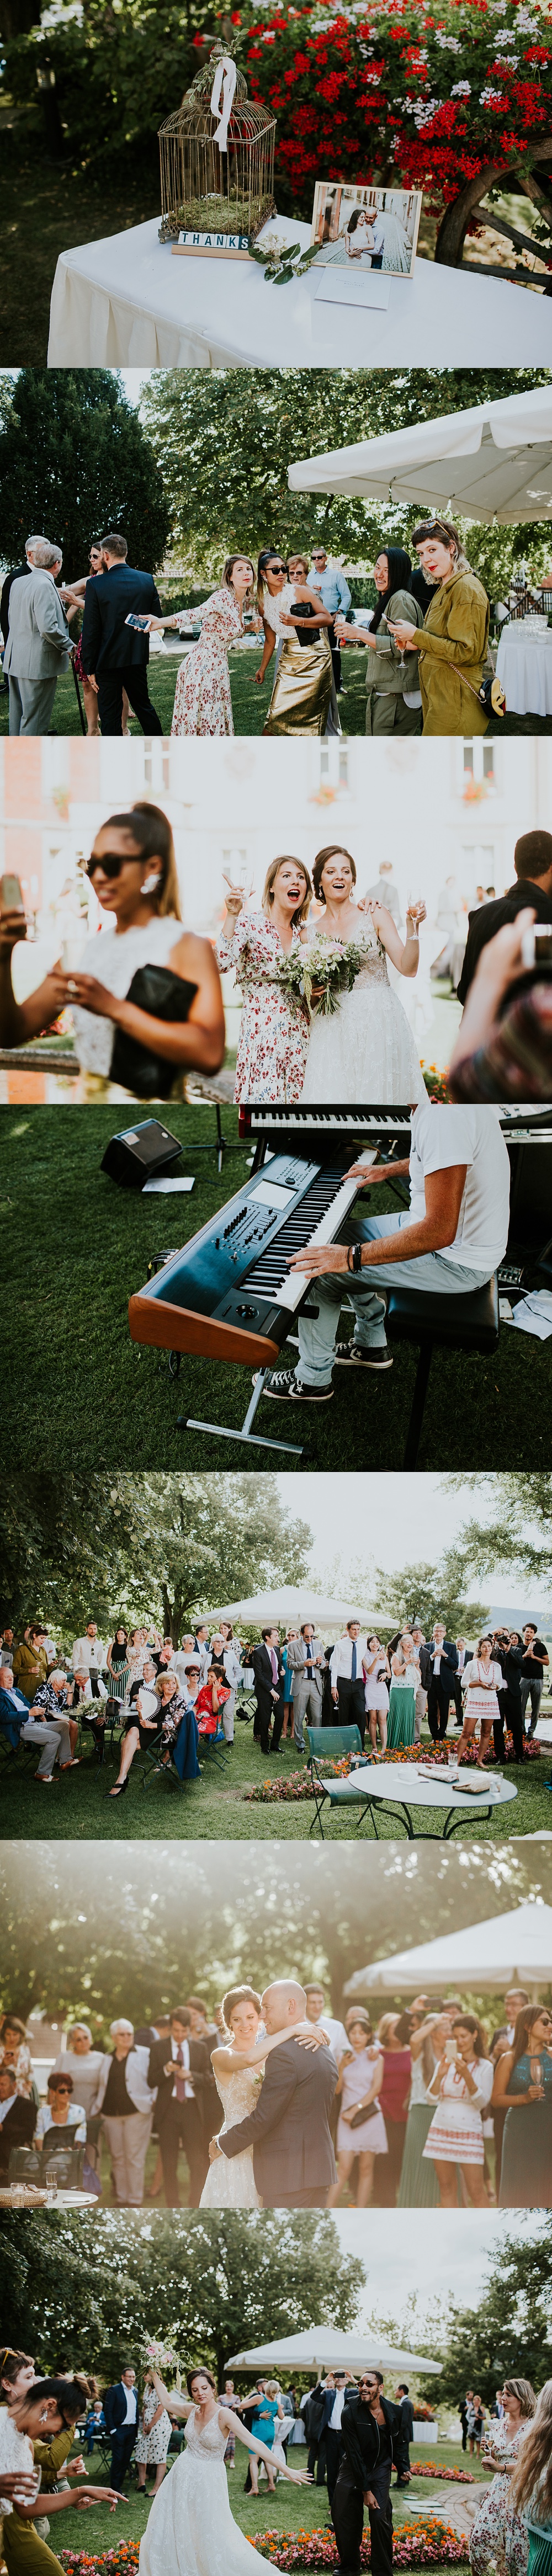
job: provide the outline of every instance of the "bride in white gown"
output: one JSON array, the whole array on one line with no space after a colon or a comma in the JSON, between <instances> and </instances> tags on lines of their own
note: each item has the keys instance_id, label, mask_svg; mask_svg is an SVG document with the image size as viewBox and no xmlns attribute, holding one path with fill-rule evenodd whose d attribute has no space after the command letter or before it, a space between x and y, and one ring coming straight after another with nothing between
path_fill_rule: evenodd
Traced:
<instances>
[{"instance_id":1,"label":"bride in white gown","mask_svg":"<svg viewBox=\"0 0 552 2576\"><path fill-rule=\"evenodd\" d=\"M408 909L404 945L389 911L373 899L360 908L352 898L357 876L353 858L337 845L319 852L312 872L316 899L324 905L324 920L309 924L309 937L344 944L352 941L365 947L365 958L350 992L342 995L332 1016L318 1015L311 1024L301 1102L363 1104L373 1101L415 1103L425 1100L426 1092L416 1047L402 1003L388 981L386 957L407 979L416 975L419 959L418 925L425 917L425 905L420 900Z\"/></svg>"},{"instance_id":2,"label":"bride in white gown","mask_svg":"<svg viewBox=\"0 0 552 2576\"><path fill-rule=\"evenodd\" d=\"M249 1986L230 1990L223 2000L222 2010L229 2043L213 2050L211 2063L224 2115L222 2135L253 2112L259 2095L267 2056L289 2039L289 2027L269 2037L262 2026L260 1997ZM246 2149L238 2156L229 2159L223 2153L212 2162L200 2199L200 2207L233 2207L260 2208L262 2204L255 2184L252 2149ZM308 2049L326 2044L326 2036L305 2020L293 2028L293 2037Z\"/></svg>"},{"instance_id":3,"label":"bride in white gown","mask_svg":"<svg viewBox=\"0 0 552 2576\"><path fill-rule=\"evenodd\" d=\"M251 2542L240 2530L231 2513L224 2460L226 2444L230 2433L269 2467L272 2456L268 2447L245 2431L238 2416L218 2401L215 2382L209 2371L201 2367L187 2375L188 2400L171 2392L170 2397L157 2375L153 2374L160 2404L170 2406L171 2415L186 2416L186 2451L181 2453L156 2496L140 2546L139 2576L251 2576ZM287 2466L279 2472L293 2483L310 2483L305 2472L291 2470ZM257 2551L258 2562L267 2566L269 2562Z\"/></svg>"}]
</instances>

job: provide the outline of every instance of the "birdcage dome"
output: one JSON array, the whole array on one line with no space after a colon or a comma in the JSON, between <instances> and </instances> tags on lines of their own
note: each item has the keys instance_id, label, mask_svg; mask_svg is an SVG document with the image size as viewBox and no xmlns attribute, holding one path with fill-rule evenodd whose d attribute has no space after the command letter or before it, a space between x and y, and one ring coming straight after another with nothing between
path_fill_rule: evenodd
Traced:
<instances>
[{"instance_id":1,"label":"birdcage dome","mask_svg":"<svg viewBox=\"0 0 552 2576\"><path fill-rule=\"evenodd\" d=\"M178 108L164 123L159 131L162 211L161 239L175 239L182 230L241 232L253 240L264 224L276 211L274 195L274 153L276 120L265 107L250 100L244 75L231 61L220 42L213 47L207 62L198 72ZM220 113L211 104L217 75L224 64L235 79L232 102L226 121L226 141L219 143Z\"/></svg>"}]
</instances>

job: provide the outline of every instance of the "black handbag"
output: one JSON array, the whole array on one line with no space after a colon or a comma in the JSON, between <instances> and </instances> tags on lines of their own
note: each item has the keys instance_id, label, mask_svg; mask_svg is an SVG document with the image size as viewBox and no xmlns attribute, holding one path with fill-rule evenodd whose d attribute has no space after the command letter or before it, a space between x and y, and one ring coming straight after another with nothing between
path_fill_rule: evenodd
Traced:
<instances>
[{"instance_id":1,"label":"black handbag","mask_svg":"<svg viewBox=\"0 0 552 2576\"><path fill-rule=\"evenodd\" d=\"M117 1027L115 1034L110 1070L110 1080L144 1100L170 1098L177 1068L139 1041ZM198 988L169 969L153 965L147 965L134 972L126 999L152 1016L167 1022L187 1020L192 1003Z\"/></svg>"},{"instance_id":2,"label":"black handbag","mask_svg":"<svg viewBox=\"0 0 552 2576\"><path fill-rule=\"evenodd\" d=\"M353 2131L365 2123L375 2118L379 2112L380 2106L378 2101L375 2101L365 2108L360 2107L356 2110L352 2117L347 2124L350 2130Z\"/></svg>"}]
</instances>

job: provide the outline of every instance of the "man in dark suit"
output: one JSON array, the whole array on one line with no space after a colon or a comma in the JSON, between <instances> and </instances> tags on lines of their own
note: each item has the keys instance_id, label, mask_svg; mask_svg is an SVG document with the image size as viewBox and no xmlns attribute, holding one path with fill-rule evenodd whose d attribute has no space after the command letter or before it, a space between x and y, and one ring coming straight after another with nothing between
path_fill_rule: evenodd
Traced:
<instances>
[{"instance_id":1,"label":"man in dark suit","mask_svg":"<svg viewBox=\"0 0 552 2576\"><path fill-rule=\"evenodd\" d=\"M104 736L122 736L122 712L124 687L144 733L161 735L162 724L149 698L147 675L149 644L148 632L125 625L129 613L145 616L163 615L153 576L127 565L127 540L121 535L111 534L102 539L102 572L86 585L82 638L82 668L91 686L97 690L101 731Z\"/></svg>"},{"instance_id":2,"label":"man in dark suit","mask_svg":"<svg viewBox=\"0 0 552 2576\"><path fill-rule=\"evenodd\" d=\"M410 2445L414 2438L414 2419L412 2403L409 2394L408 2384L400 2383L396 2390L396 2403L399 2409L401 2422L401 2430L399 2444L394 2454L397 2468L397 2487L406 2487L410 2480L410 2459L409 2455Z\"/></svg>"},{"instance_id":3,"label":"man in dark suit","mask_svg":"<svg viewBox=\"0 0 552 2576\"><path fill-rule=\"evenodd\" d=\"M204 2096L206 2080L210 2072L208 2051L204 2045L191 2037L190 2011L184 2006L173 2009L170 2016L170 2041L161 2037L151 2047L147 2080L151 2089L157 2092L156 2122L163 2167L165 2198L168 2207L180 2207L178 2180L178 2155L180 2144L184 2147L189 2168L189 2206L198 2206L207 2171L208 2159L205 2126Z\"/></svg>"},{"instance_id":4,"label":"man in dark suit","mask_svg":"<svg viewBox=\"0 0 552 2576\"><path fill-rule=\"evenodd\" d=\"M4 2181L8 2175L10 2153L12 2149L31 2145L33 2139L36 2119L35 2102L16 2093L13 2071L0 2065L0 2176Z\"/></svg>"},{"instance_id":5,"label":"man in dark suit","mask_svg":"<svg viewBox=\"0 0 552 2576\"><path fill-rule=\"evenodd\" d=\"M103 2401L104 2412L107 2428L111 2438L111 2464L110 2475L112 2487L119 2492L123 2491L125 2478L136 2442L138 2427L138 2404L134 2371L131 2365L125 2364L119 2381L105 2391Z\"/></svg>"},{"instance_id":6,"label":"man in dark suit","mask_svg":"<svg viewBox=\"0 0 552 2576\"><path fill-rule=\"evenodd\" d=\"M256 1710L254 1736L260 1740L263 1757L276 1753L279 1747L284 1711L284 1670L279 1650L279 1628L266 1626L262 1631L262 1641L253 1651L253 1663ZM270 1727L273 1720L272 1737L270 1742Z\"/></svg>"},{"instance_id":7,"label":"man in dark suit","mask_svg":"<svg viewBox=\"0 0 552 2576\"><path fill-rule=\"evenodd\" d=\"M429 1647L428 1725L434 1742L441 1742L446 1738L450 1703L454 1698L454 1684L458 1661L457 1647L446 1638L444 1626L436 1621Z\"/></svg>"},{"instance_id":8,"label":"man in dark suit","mask_svg":"<svg viewBox=\"0 0 552 2576\"><path fill-rule=\"evenodd\" d=\"M359 2569L364 2505L368 2507L370 2534L371 2576L392 2576L393 2556L393 2524L390 2494L392 2464L400 2451L401 2421L398 2408L383 2397L383 2380L380 2371L363 2369L359 2379L358 2394L344 2405L341 2426L341 2462L332 2504L332 2515L343 2576Z\"/></svg>"},{"instance_id":9,"label":"man in dark suit","mask_svg":"<svg viewBox=\"0 0 552 2576\"><path fill-rule=\"evenodd\" d=\"M517 913L529 905L535 910L537 921L549 923L552 918L552 835L543 829L537 829L520 837L515 845L514 860L516 882L508 888L504 897L485 903L469 914L469 929L461 975L457 988L458 999L464 1005L483 948L505 924L514 920Z\"/></svg>"},{"instance_id":10,"label":"man in dark suit","mask_svg":"<svg viewBox=\"0 0 552 2576\"><path fill-rule=\"evenodd\" d=\"M325 2207L328 2189L337 2177L328 2116L337 2082L337 2065L328 2045L312 2053L294 2038L295 2027L306 2017L306 1994L296 1981L279 1981L266 1990L262 1999L263 2019L268 2035L289 2029L289 2038L267 2058L261 2093L254 2112L218 2138L217 2152L232 2157L252 2146L256 2187L265 2207Z\"/></svg>"},{"instance_id":11,"label":"man in dark suit","mask_svg":"<svg viewBox=\"0 0 552 2576\"><path fill-rule=\"evenodd\" d=\"M469 1646L463 1637L457 1637L456 1641L457 1657L457 1665L454 1680L454 1699L457 1725L461 1727L463 1716L462 1693L461 1683L467 1664L472 1660L473 1648Z\"/></svg>"}]
</instances>

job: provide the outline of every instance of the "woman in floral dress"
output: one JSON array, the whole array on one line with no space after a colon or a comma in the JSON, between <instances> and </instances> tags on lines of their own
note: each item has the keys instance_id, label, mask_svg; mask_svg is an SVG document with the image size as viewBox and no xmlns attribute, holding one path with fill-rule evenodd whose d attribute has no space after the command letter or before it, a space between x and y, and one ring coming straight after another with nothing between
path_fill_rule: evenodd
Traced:
<instances>
[{"instance_id":1,"label":"woman in floral dress","mask_svg":"<svg viewBox=\"0 0 552 2576\"><path fill-rule=\"evenodd\" d=\"M469 2544L469 2555L473 2576L486 2576L491 2563L498 2576L525 2576L528 2557L528 2531L524 2518L513 2510L511 2499L511 2473L535 2410L535 2396L529 2381L512 2378L503 2384L504 2418L492 2421L483 2433L481 2445L481 2461L497 2471L484 2494L472 2527Z\"/></svg>"},{"instance_id":2,"label":"woman in floral dress","mask_svg":"<svg viewBox=\"0 0 552 2576\"><path fill-rule=\"evenodd\" d=\"M206 602L193 610L193 623L201 621L201 637L180 666L177 677L171 733L177 736L228 736L234 733L228 660L228 649L243 633L243 610L247 593L251 592L254 576L253 563L241 555L230 557L225 564L221 583ZM189 621L190 612L184 610L164 619L150 619L151 628L178 628Z\"/></svg>"},{"instance_id":3,"label":"woman in floral dress","mask_svg":"<svg viewBox=\"0 0 552 2576\"><path fill-rule=\"evenodd\" d=\"M243 997L234 1097L236 1101L292 1101L300 1099L303 1087L309 1031L308 1017L299 995L278 983L281 959L303 940L312 891L310 876L304 864L285 857L276 859L267 873L260 911L245 913L243 889L229 885L226 901L226 918L216 943L216 959L223 974L233 964Z\"/></svg>"},{"instance_id":4,"label":"woman in floral dress","mask_svg":"<svg viewBox=\"0 0 552 2576\"><path fill-rule=\"evenodd\" d=\"M155 2482L151 2494L157 2493L165 2475L168 2448L171 2435L171 2422L167 2410L160 2401L156 2390L152 2372L148 2371L145 2378L143 2399L139 2419L139 2428L135 2451L135 2457L138 2464L138 2493L145 2490L147 2469L155 2468Z\"/></svg>"}]
</instances>

